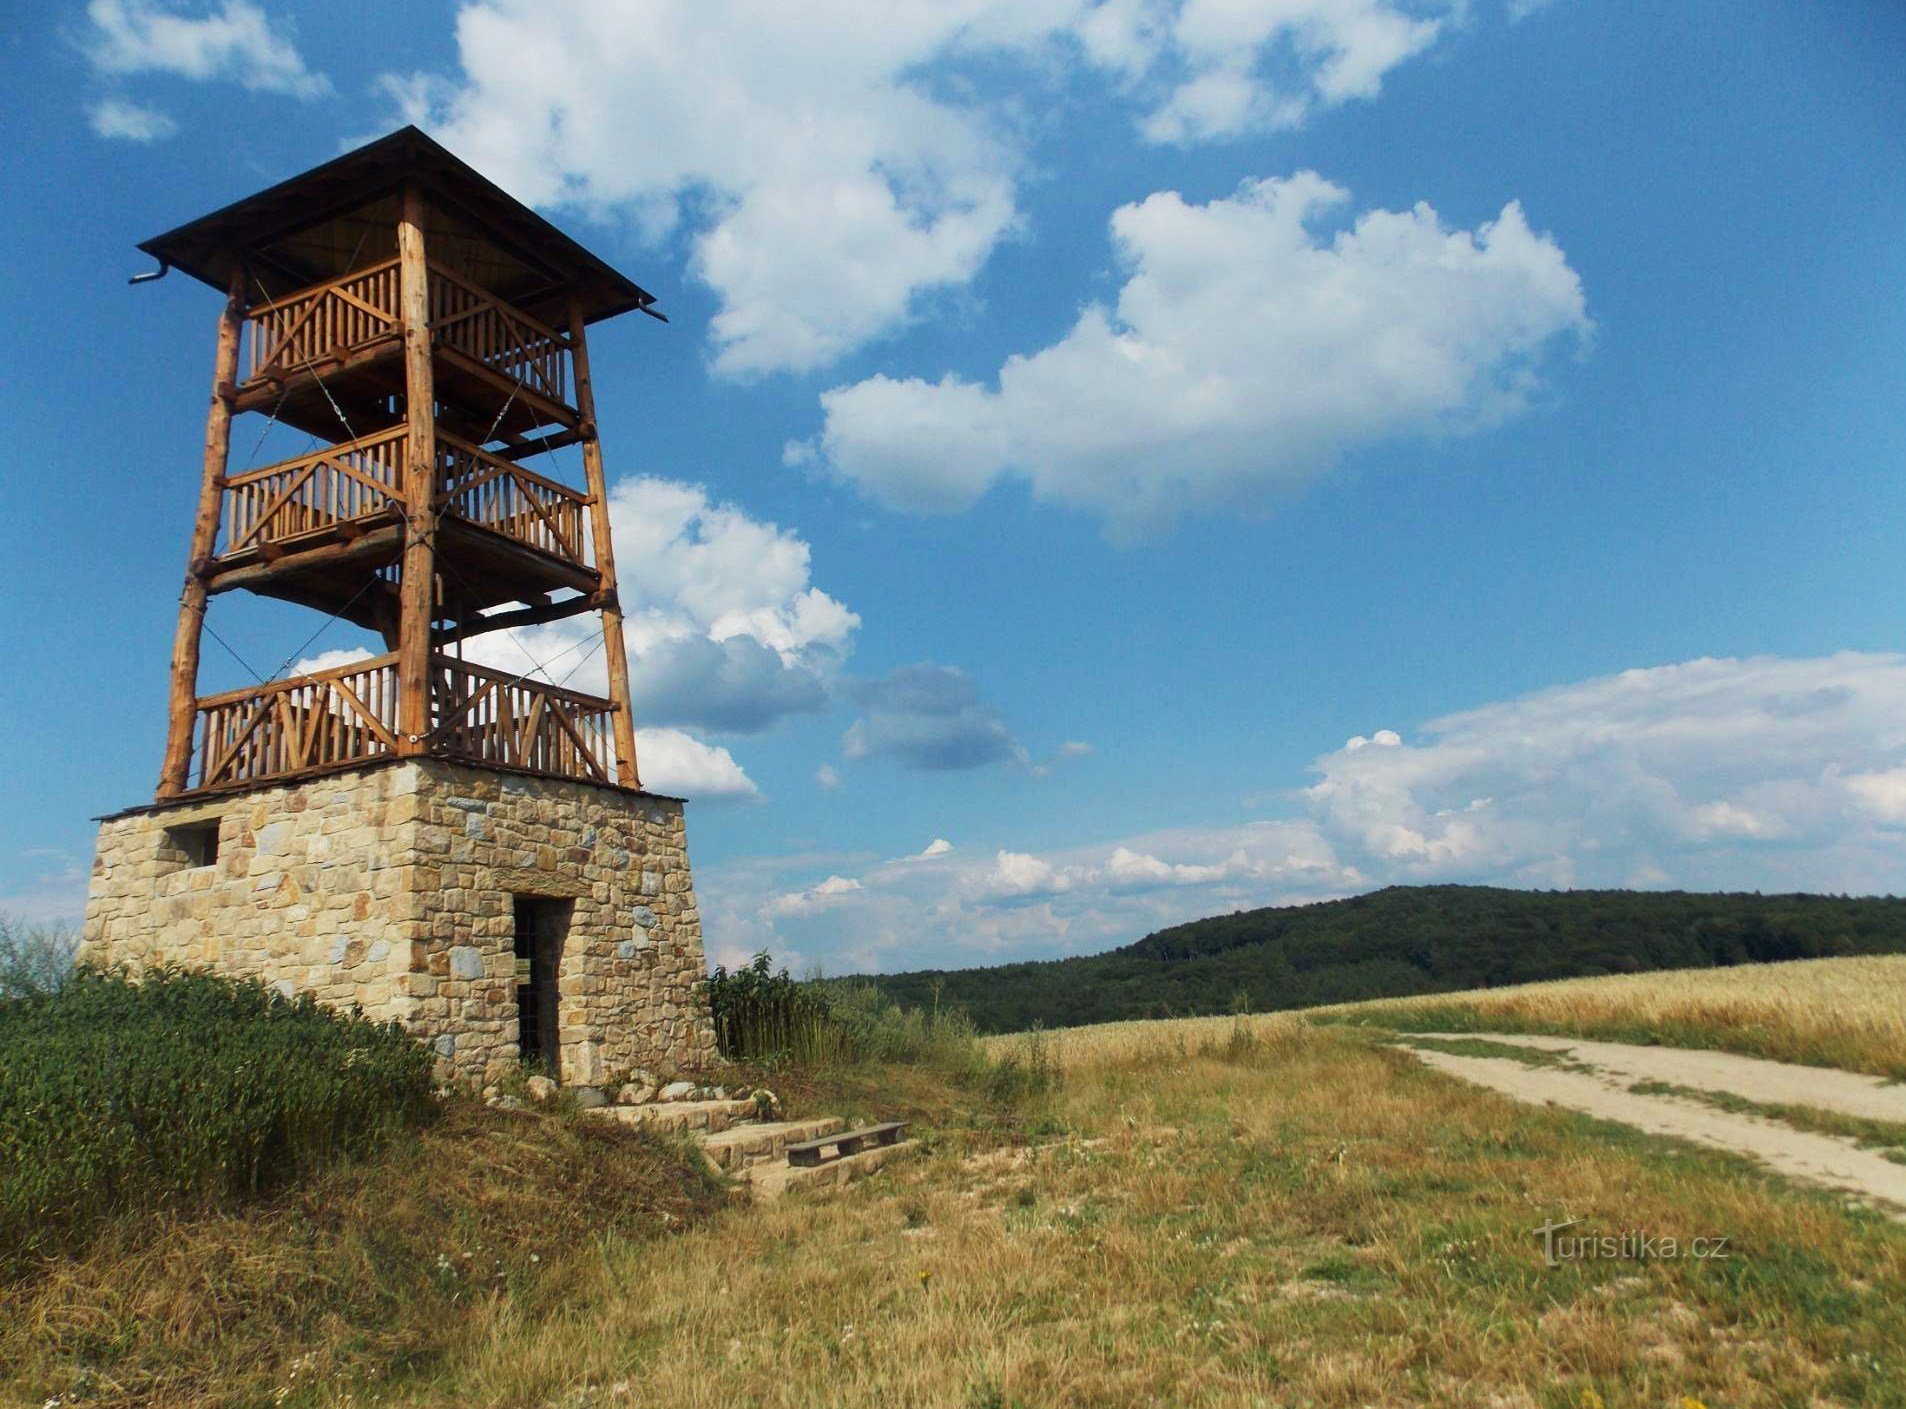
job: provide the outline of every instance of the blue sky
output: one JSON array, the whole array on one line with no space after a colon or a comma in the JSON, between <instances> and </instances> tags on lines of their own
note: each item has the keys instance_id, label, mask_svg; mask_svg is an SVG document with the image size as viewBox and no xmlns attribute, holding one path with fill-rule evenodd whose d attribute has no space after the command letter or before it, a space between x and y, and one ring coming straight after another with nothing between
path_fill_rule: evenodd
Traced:
<instances>
[{"instance_id":1,"label":"blue sky","mask_svg":"<svg viewBox=\"0 0 1906 1409\"><path fill-rule=\"evenodd\" d=\"M183 277L129 289L137 241L413 120L660 294L671 325L625 318L593 339L649 782L686 792L710 955L734 961L756 947L839 972L1090 951L1196 915L1416 881L1897 891L1906 855L1906 558L1896 542L1906 503L1906 10L1872 4L1140 0L771 5L502 0L403 7L100 0L19 7L5 42L5 409L13 529L0 622L15 666L0 683L14 747L0 763L0 910L56 918L81 908L94 814L148 798L159 761L167 648L189 526L217 296ZM220 600L213 624L260 669L365 644L290 611ZM296 453L238 426L236 459ZM248 678L210 645L204 689ZM530 644L545 656L575 638L561 624Z\"/></svg>"}]
</instances>

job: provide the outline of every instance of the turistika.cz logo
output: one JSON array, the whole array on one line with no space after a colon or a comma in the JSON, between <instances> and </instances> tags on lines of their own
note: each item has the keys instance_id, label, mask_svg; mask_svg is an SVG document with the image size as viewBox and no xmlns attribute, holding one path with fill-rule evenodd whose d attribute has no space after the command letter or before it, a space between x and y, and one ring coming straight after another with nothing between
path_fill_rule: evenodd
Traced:
<instances>
[{"instance_id":1,"label":"turistika.cz logo","mask_svg":"<svg viewBox=\"0 0 1906 1409\"><path fill-rule=\"evenodd\" d=\"M1688 1258L1700 1260L1728 1260L1734 1255L1728 1236L1708 1235L1685 1240L1636 1230L1607 1234L1570 1234L1565 1231L1582 1225L1587 1220L1578 1218L1561 1222L1549 1222L1531 1231L1542 1240L1545 1265L1554 1269L1570 1262L1674 1260Z\"/></svg>"}]
</instances>

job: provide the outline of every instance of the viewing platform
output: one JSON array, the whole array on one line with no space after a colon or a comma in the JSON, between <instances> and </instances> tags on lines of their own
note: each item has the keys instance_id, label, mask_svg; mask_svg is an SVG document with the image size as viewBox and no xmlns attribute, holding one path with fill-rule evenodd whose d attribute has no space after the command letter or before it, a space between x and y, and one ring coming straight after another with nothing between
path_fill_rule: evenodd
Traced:
<instances>
[{"instance_id":1,"label":"viewing platform","mask_svg":"<svg viewBox=\"0 0 1906 1409\"><path fill-rule=\"evenodd\" d=\"M295 779L398 754L397 655L392 653L333 668L199 699L191 793L207 793ZM439 654L431 655L433 725L423 744L427 755L548 776L613 784L612 702Z\"/></svg>"},{"instance_id":2,"label":"viewing platform","mask_svg":"<svg viewBox=\"0 0 1906 1409\"><path fill-rule=\"evenodd\" d=\"M385 422L405 392L399 262L396 256L255 305L246 310L242 370L232 409L272 414L288 425L330 439ZM496 436L523 436L552 424L567 432L550 443L573 443L583 417L572 403L573 359L571 334L551 327L433 259L426 288L440 413L480 434L494 425Z\"/></svg>"},{"instance_id":3,"label":"viewing platform","mask_svg":"<svg viewBox=\"0 0 1906 1409\"><path fill-rule=\"evenodd\" d=\"M211 593L243 588L342 616L376 630L387 620L395 579L367 587L366 574L390 569L402 555L408 489L403 465L407 426L399 426L226 479L222 492L220 530L206 579ZM565 589L589 597L601 586L588 532L589 495L439 429L434 477L440 540L445 547L443 597L464 618L506 602L533 602Z\"/></svg>"}]
</instances>

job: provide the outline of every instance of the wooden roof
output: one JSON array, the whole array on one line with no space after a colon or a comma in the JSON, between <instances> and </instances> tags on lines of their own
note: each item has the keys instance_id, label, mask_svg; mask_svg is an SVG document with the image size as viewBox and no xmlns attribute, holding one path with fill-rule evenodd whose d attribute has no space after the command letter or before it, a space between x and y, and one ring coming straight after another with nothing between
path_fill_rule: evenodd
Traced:
<instances>
[{"instance_id":1,"label":"wooden roof","mask_svg":"<svg viewBox=\"0 0 1906 1409\"><path fill-rule=\"evenodd\" d=\"M413 126L407 127L137 246L140 250L224 292L241 253L257 279L252 298L276 297L392 255L400 190L411 181L423 187L429 212L424 239L433 259L446 261L498 296L558 327L568 299L578 299L589 324L654 303L654 297Z\"/></svg>"}]
</instances>

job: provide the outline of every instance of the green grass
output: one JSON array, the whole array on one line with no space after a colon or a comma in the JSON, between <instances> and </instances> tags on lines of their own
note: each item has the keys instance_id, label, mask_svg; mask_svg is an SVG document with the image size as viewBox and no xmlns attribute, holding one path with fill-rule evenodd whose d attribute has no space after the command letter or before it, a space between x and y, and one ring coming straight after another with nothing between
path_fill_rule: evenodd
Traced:
<instances>
[{"instance_id":1,"label":"green grass","mask_svg":"<svg viewBox=\"0 0 1906 1409\"><path fill-rule=\"evenodd\" d=\"M1532 1068L1542 1068L1587 1072L1595 1069L1574 1059L1565 1053L1478 1038L1432 1038L1398 1033L1395 1040L1401 1045L1420 1050L1440 1052L1452 1055L1507 1059Z\"/></svg>"},{"instance_id":2,"label":"green grass","mask_svg":"<svg viewBox=\"0 0 1906 1409\"><path fill-rule=\"evenodd\" d=\"M1783 1123L1795 1129L1847 1139L1861 1147L1877 1151L1896 1162L1906 1163L1906 1123L1854 1116L1803 1105L1760 1102L1731 1093L1705 1090L1662 1081L1649 1080L1631 1084L1628 1089L1636 1094L1666 1096L1694 1100L1731 1113L1757 1116Z\"/></svg>"}]
</instances>

